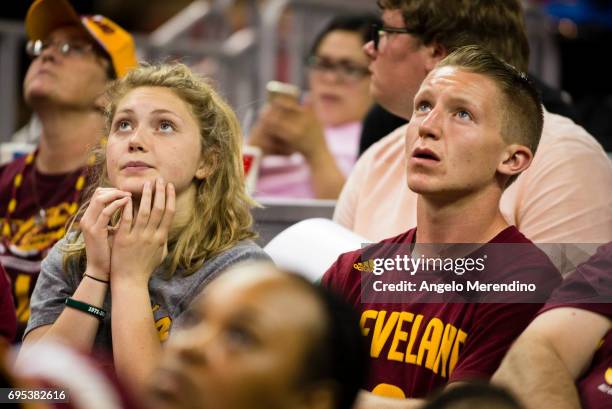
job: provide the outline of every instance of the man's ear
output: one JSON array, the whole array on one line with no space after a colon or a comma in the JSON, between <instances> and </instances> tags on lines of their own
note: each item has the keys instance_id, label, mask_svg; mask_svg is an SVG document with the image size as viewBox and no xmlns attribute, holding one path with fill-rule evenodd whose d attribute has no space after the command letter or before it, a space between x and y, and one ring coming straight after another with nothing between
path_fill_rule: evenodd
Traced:
<instances>
[{"instance_id":1,"label":"man's ear","mask_svg":"<svg viewBox=\"0 0 612 409\"><path fill-rule=\"evenodd\" d=\"M425 66L428 73L429 72L434 69L438 62L445 58L448 54L446 47L437 41L435 40L428 45L424 46L426 50Z\"/></svg>"},{"instance_id":2,"label":"man's ear","mask_svg":"<svg viewBox=\"0 0 612 409\"><path fill-rule=\"evenodd\" d=\"M502 174L509 176L518 175L529 167L533 158L533 154L529 148L523 145L517 144L511 144L506 147L504 151L502 160L497 167L497 171Z\"/></svg>"}]
</instances>

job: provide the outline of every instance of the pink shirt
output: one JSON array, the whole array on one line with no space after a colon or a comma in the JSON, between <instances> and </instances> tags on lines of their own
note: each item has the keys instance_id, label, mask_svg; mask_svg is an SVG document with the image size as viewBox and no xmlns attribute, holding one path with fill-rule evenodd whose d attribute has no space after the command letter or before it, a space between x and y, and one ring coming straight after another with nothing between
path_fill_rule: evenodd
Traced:
<instances>
[{"instance_id":1,"label":"pink shirt","mask_svg":"<svg viewBox=\"0 0 612 409\"><path fill-rule=\"evenodd\" d=\"M315 198L311 185L311 178L309 165L301 154L295 153L289 156L277 155L267 155L262 159L256 188L254 195L258 197L281 197L304 198ZM325 128L325 139L329 149L336 160L338 166L345 176L348 176L357 158L360 135L362 126L360 122L355 122L341 126Z\"/></svg>"},{"instance_id":2,"label":"pink shirt","mask_svg":"<svg viewBox=\"0 0 612 409\"><path fill-rule=\"evenodd\" d=\"M565 117L545 112L543 134L533 162L502 195L500 203L501 212L509 224L514 225L532 241L546 243L604 243L612 240L612 163L598 142L581 127ZM359 158L341 193L335 210L334 221L373 241L378 241L398 234L416 225L416 194L408 189L405 175L404 138L406 128L405 124L375 144Z\"/></svg>"}]
</instances>

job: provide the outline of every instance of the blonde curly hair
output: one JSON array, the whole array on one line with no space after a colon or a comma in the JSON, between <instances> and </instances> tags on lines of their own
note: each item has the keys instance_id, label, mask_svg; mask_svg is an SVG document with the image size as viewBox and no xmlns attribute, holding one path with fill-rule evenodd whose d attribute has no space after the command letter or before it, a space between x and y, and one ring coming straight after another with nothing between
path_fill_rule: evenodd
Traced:
<instances>
[{"instance_id":1,"label":"blonde curly hair","mask_svg":"<svg viewBox=\"0 0 612 409\"><path fill-rule=\"evenodd\" d=\"M209 176L201 180L194 178L196 189L192 213L187 224L171 231L169 235L168 254L164 262L169 277L180 268L187 275L197 271L206 260L245 239L257 237L251 228L252 224L251 207L257 205L245 190L241 148L242 138L237 118L232 110L204 79L197 77L185 64L143 65L132 70L124 77L114 82L107 92L108 104L105 111L106 121L106 136L109 132L119 101L130 92L139 87L163 87L171 90L187 104L199 125L201 141L201 154L210 165ZM111 186L107 175L105 144L103 140L94 150L95 161L90 177L91 183L85 193L84 200L71 222L64 247L64 268L76 261L81 270L85 270L86 262L85 245L78 223L87 208L96 188Z\"/></svg>"}]
</instances>

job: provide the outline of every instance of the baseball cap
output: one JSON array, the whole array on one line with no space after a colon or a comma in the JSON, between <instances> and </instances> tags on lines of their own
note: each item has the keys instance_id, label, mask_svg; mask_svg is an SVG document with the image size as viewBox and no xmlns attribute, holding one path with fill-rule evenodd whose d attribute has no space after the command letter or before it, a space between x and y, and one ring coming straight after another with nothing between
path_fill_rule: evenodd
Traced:
<instances>
[{"instance_id":1,"label":"baseball cap","mask_svg":"<svg viewBox=\"0 0 612 409\"><path fill-rule=\"evenodd\" d=\"M109 19L101 15L87 15L79 16L67 0L36 0L30 7L26 16L25 23L26 33L31 40L41 40L47 37L50 32L60 27L68 25L82 26L95 42L100 45L110 58L117 77L121 77L138 64L137 61L134 42L132 36L118 25Z\"/></svg>"}]
</instances>

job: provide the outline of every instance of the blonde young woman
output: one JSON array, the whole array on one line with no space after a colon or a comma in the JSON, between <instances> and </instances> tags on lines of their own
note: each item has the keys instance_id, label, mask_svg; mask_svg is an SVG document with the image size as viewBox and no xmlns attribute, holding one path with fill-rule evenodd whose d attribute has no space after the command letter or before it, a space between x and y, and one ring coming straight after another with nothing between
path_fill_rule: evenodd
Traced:
<instances>
[{"instance_id":1,"label":"blonde young woman","mask_svg":"<svg viewBox=\"0 0 612 409\"><path fill-rule=\"evenodd\" d=\"M31 315L23 342L28 343L45 338L57 338L80 349L91 350L94 346L111 349L117 373L124 379L140 384L148 375L161 352L161 343L184 318L182 314L202 288L228 266L242 260L266 258L265 253L250 240L254 236L249 208L252 202L244 191L240 145L240 133L234 113L206 83L194 76L186 66L180 64L138 67L115 84L109 93L110 102L107 109L107 141L98 153L95 190L77 214L78 223L73 224L66 238L56 245L42 264L42 271L32 298Z\"/></svg>"}]
</instances>

